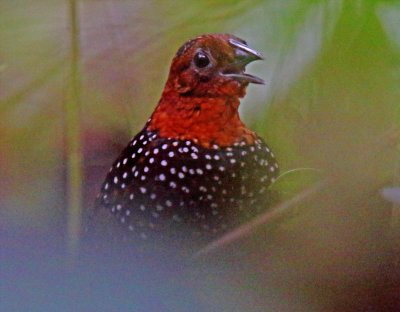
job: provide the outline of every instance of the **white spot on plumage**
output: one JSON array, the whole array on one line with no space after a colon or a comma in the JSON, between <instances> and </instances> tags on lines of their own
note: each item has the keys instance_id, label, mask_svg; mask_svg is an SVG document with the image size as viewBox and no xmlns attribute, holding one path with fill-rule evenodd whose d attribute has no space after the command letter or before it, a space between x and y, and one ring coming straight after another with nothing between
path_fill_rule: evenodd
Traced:
<instances>
[{"instance_id":1,"label":"white spot on plumage","mask_svg":"<svg viewBox=\"0 0 400 312\"><path fill-rule=\"evenodd\" d=\"M219 155L214 155L214 159L216 160L220 160L220 159Z\"/></svg>"},{"instance_id":2,"label":"white spot on plumage","mask_svg":"<svg viewBox=\"0 0 400 312\"><path fill-rule=\"evenodd\" d=\"M198 159L198 155L195 153L191 153L191 157L194 159Z\"/></svg>"},{"instance_id":3,"label":"white spot on plumage","mask_svg":"<svg viewBox=\"0 0 400 312\"><path fill-rule=\"evenodd\" d=\"M155 158L154 160L154 158L150 158L149 161L150 164L154 163Z\"/></svg>"},{"instance_id":4,"label":"white spot on plumage","mask_svg":"<svg viewBox=\"0 0 400 312\"><path fill-rule=\"evenodd\" d=\"M172 206L172 202L170 200L166 200L166 202L165 203L167 207L171 207Z\"/></svg>"},{"instance_id":5,"label":"white spot on plumage","mask_svg":"<svg viewBox=\"0 0 400 312\"><path fill-rule=\"evenodd\" d=\"M212 158L209 154L205 154L205 158L209 160L213 159Z\"/></svg>"},{"instance_id":6,"label":"white spot on plumage","mask_svg":"<svg viewBox=\"0 0 400 312\"><path fill-rule=\"evenodd\" d=\"M143 151L143 148L139 148L137 151L138 155L139 154Z\"/></svg>"},{"instance_id":7,"label":"white spot on plumage","mask_svg":"<svg viewBox=\"0 0 400 312\"><path fill-rule=\"evenodd\" d=\"M179 171L178 176L181 180L182 179L185 177L184 173L180 172Z\"/></svg>"},{"instance_id":8,"label":"white spot on plumage","mask_svg":"<svg viewBox=\"0 0 400 312\"><path fill-rule=\"evenodd\" d=\"M197 168L196 171L197 174L202 175L203 174L203 170L199 168Z\"/></svg>"},{"instance_id":9,"label":"white spot on plumage","mask_svg":"<svg viewBox=\"0 0 400 312\"><path fill-rule=\"evenodd\" d=\"M170 173L172 174L176 174L176 169L173 167L170 168Z\"/></svg>"},{"instance_id":10,"label":"white spot on plumage","mask_svg":"<svg viewBox=\"0 0 400 312\"><path fill-rule=\"evenodd\" d=\"M185 186L182 186L181 189L183 192L188 193L190 192L189 188Z\"/></svg>"},{"instance_id":11,"label":"white spot on plumage","mask_svg":"<svg viewBox=\"0 0 400 312\"><path fill-rule=\"evenodd\" d=\"M177 184L173 181L172 180L169 184L170 187L172 188L176 188Z\"/></svg>"},{"instance_id":12,"label":"white spot on plumage","mask_svg":"<svg viewBox=\"0 0 400 312\"><path fill-rule=\"evenodd\" d=\"M159 153L159 149L157 148L156 147L153 151L153 155L154 153L155 155Z\"/></svg>"},{"instance_id":13,"label":"white spot on plumage","mask_svg":"<svg viewBox=\"0 0 400 312\"><path fill-rule=\"evenodd\" d=\"M168 144L164 143L166 144L163 144L161 148L164 150L168 148Z\"/></svg>"},{"instance_id":14,"label":"white spot on plumage","mask_svg":"<svg viewBox=\"0 0 400 312\"><path fill-rule=\"evenodd\" d=\"M167 166L168 164L166 160L162 160L161 163L162 166Z\"/></svg>"},{"instance_id":15,"label":"white spot on plumage","mask_svg":"<svg viewBox=\"0 0 400 312\"><path fill-rule=\"evenodd\" d=\"M166 178L165 174L160 174L159 177L160 182L161 181L165 181L166 179Z\"/></svg>"},{"instance_id":16,"label":"white spot on plumage","mask_svg":"<svg viewBox=\"0 0 400 312\"><path fill-rule=\"evenodd\" d=\"M147 191L148 190L144 187L140 187L140 190L142 194L145 194Z\"/></svg>"},{"instance_id":17,"label":"white spot on plumage","mask_svg":"<svg viewBox=\"0 0 400 312\"><path fill-rule=\"evenodd\" d=\"M171 150L168 154L169 157L174 157L174 152L172 151Z\"/></svg>"},{"instance_id":18,"label":"white spot on plumage","mask_svg":"<svg viewBox=\"0 0 400 312\"><path fill-rule=\"evenodd\" d=\"M116 175L113 180L115 185L116 184L118 183L118 178Z\"/></svg>"},{"instance_id":19,"label":"white spot on plumage","mask_svg":"<svg viewBox=\"0 0 400 312\"><path fill-rule=\"evenodd\" d=\"M207 163L205 166L205 167L207 170L211 170L212 168L211 164Z\"/></svg>"}]
</instances>

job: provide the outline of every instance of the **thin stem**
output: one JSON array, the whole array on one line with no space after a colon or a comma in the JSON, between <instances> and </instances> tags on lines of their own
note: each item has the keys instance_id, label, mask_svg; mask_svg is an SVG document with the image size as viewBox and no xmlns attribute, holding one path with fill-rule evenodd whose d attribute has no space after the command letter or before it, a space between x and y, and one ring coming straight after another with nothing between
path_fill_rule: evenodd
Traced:
<instances>
[{"instance_id":1,"label":"thin stem","mask_svg":"<svg viewBox=\"0 0 400 312\"><path fill-rule=\"evenodd\" d=\"M76 0L69 0L69 7L70 23L71 35L70 40L71 46L70 57L71 55L70 67L69 90L68 100L65 107L66 118L67 164L67 190L68 212L68 240L67 244L69 255L73 260L77 254L79 246L79 241L81 225L82 203L82 180L83 176L82 169L82 159L80 129L80 102L81 98L80 93L79 62L80 54L79 37L78 13Z\"/></svg>"},{"instance_id":2,"label":"thin stem","mask_svg":"<svg viewBox=\"0 0 400 312\"><path fill-rule=\"evenodd\" d=\"M296 173L300 171L312 171L322 173L322 170L310 167L304 167L300 168L296 168L286 171L277 177L273 184L274 184L279 180L283 178L285 176L294 173Z\"/></svg>"},{"instance_id":3,"label":"thin stem","mask_svg":"<svg viewBox=\"0 0 400 312\"><path fill-rule=\"evenodd\" d=\"M279 217L285 213L296 205L302 202L306 199L317 193L327 185L329 181L327 179L317 183L309 188L301 192L295 196L291 199L279 204L271 210L270 210L248 222L244 224L239 226L233 230L224 235L220 238L214 241L209 244L204 248L197 252L194 256L195 258L206 255L214 251L231 244L236 241L245 237L252 233L255 229L272 221Z\"/></svg>"}]
</instances>

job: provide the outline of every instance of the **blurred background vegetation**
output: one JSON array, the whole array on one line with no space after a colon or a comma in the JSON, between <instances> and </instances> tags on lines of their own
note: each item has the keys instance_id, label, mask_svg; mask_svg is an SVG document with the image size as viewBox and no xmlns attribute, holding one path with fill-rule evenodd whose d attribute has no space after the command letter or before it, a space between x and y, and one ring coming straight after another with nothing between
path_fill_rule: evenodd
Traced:
<instances>
[{"instance_id":1,"label":"blurred background vegetation","mask_svg":"<svg viewBox=\"0 0 400 312\"><path fill-rule=\"evenodd\" d=\"M172 57L180 45L188 39L207 32L228 32L243 38L253 47L265 55L265 62L249 65L249 71L267 80L266 86L250 86L241 106L242 117L248 126L256 130L273 148L285 174L274 186L282 195L283 202L323 181L324 185L311 197L298 203L272 231L268 224L229 248L240 253L236 258L223 261L215 265L216 275L202 269L199 285L188 287L194 291L183 298L189 309L195 306L202 311L400 311L400 214L399 209L400 163L399 150L400 116L400 2L395 0L353 0L175 1L130 1L124 0L38 1L2 0L0 4L0 230L2 245L7 248L45 249L55 236L61 250L78 247L84 209L91 205L109 166L134 133L141 129L159 99ZM15 260L13 252L3 252L2 273L9 277L1 284L7 296L12 293L6 284L14 280L19 267L10 265ZM390 187L394 199L392 204L381 196L383 190ZM23 243L33 238L42 243L35 245ZM172 311L187 311L176 306ZM166 298L176 303L167 292ZM227 271L221 274L220 265Z\"/></svg>"}]
</instances>

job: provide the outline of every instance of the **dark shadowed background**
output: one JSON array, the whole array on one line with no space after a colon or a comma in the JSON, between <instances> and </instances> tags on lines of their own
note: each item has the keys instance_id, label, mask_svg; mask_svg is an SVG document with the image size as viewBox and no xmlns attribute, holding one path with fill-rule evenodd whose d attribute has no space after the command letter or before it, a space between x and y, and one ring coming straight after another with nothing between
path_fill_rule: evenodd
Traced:
<instances>
[{"instance_id":1,"label":"dark shadowed background","mask_svg":"<svg viewBox=\"0 0 400 312\"><path fill-rule=\"evenodd\" d=\"M400 1L359 0L173 1L82 0L78 1L2 1L0 8L0 310L11 311L400 311L400 139ZM129 253L116 259L106 254L97 255L80 252L82 220L112 162L133 135L141 129L157 103L173 56L182 43L193 37L207 32L224 32L236 34L265 55L265 61L250 65L248 71L266 80L266 86L250 86L241 106L242 119L272 146L281 165L282 175L272 187L281 194L279 202L284 204L300 194L305 194L277 218L252 229L251 233L185 264L165 259L139 259Z\"/></svg>"}]
</instances>

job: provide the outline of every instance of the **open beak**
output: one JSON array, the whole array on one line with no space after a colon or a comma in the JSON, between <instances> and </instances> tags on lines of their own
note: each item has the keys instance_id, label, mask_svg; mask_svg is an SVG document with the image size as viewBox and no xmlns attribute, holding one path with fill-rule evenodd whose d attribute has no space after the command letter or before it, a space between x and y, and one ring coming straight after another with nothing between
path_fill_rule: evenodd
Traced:
<instances>
[{"instance_id":1,"label":"open beak","mask_svg":"<svg viewBox=\"0 0 400 312\"><path fill-rule=\"evenodd\" d=\"M264 84L264 82L261 78L245 73L245 66L251 62L258 60L263 60L263 56L257 51L252 49L245 44L239 41L233 39L229 39L229 44L235 48L235 60L227 70L222 73L225 77L230 77L239 80L257 84Z\"/></svg>"}]
</instances>

